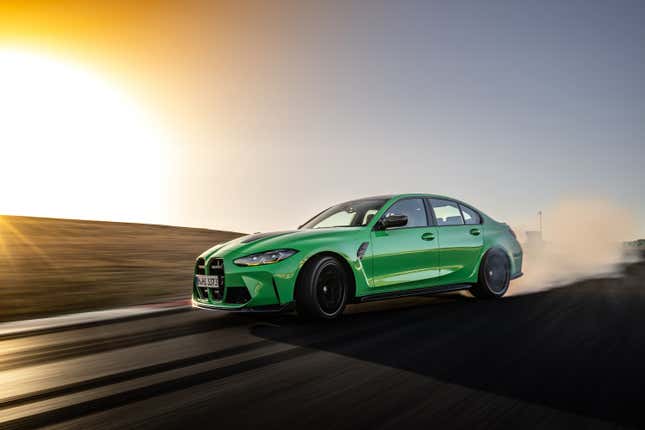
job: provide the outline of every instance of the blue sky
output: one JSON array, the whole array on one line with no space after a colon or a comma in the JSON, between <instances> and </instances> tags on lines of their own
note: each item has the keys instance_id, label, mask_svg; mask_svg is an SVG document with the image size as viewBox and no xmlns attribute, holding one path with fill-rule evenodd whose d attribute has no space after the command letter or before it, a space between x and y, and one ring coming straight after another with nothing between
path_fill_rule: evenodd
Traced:
<instances>
[{"instance_id":1,"label":"blue sky","mask_svg":"<svg viewBox=\"0 0 645 430\"><path fill-rule=\"evenodd\" d=\"M363 1L315 2L288 1L232 3L203 1L142 3L137 5L70 6L63 11L34 9L12 19L12 43L31 49L42 44L121 82L162 123L165 131L163 178L157 186L161 201L143 215L126 205L106 204L111 213L74 212L44 208L33 215L112 219L251 231L291 228L333 203L367 195L419 191L451 195L468 201L496 218L514 223L533 222L536 214L567 198L600 198L629 209L640 222L639 235L645 235L645 205L642 198L645 175L645 3L640 1ZM140 190L124 185L111 191L115 199L135 201ZM58 189L61 209L87 197ZM122 185L137 180L136 173L122 179ZM73 172L81 159L63 168Z\"/></svg>"},{"instance_id":2,"label":"blue sky","mask_svg":"<svg viewBox=\"0 0 645 430\"><path fill-rule=\"evenodd\" d=\"M244 113L248 134L237 142L247 163L253 164L257 176L248 177L244 192L264 208L273 209L293 224L290 205L303 204L310 213L337 200L385 192L425 191L455 195L473 203L498 218L518 222L534 219L535 212L568 197L603 198L629 208L642 220L645 210L641 197L645 178L645 6L643 2L479 2L357 2L350 5L291 9L289 28L276 30L284 36L259 43L271 54L257 63L260 77L252 110ZM277 185L261 186L266 180Z\"/></svg>"}]
</instances>

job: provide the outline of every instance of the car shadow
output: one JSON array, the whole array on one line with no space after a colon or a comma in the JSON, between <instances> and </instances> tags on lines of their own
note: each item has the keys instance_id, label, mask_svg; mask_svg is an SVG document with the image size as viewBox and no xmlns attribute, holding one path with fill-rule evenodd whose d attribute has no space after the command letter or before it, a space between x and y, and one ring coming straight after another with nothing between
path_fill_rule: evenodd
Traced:
<instances>
[{"instance_id":1,"label":"car shadow","mask_svg":"<svg viewBox=\"0 0 645 430\"><path fill-rule=\"evenodd\" d=\"M623 279L594 279L539 293L508 297L498 301L480 301L460 296L453 296L436 300L420 299L416 305L397 307L396 302L382 302L365 312L358 307L336 322L302 322L294 316L283 316L269 324L257 324L250 329L257 336L275 341L327 351L424 375L443 381L621 424L641 426L640 408L645 396L645 338L641 331L645 324L645 290L640 282L627 282Z\"/></svg>"}]
</instances>

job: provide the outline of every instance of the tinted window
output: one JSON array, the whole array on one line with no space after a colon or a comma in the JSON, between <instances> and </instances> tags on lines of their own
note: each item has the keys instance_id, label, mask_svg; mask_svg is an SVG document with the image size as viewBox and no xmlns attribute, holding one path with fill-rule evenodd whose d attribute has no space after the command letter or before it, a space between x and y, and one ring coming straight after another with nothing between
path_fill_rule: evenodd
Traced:
<instances>
[{"instance_id":1,"label":"tinted window","mask_svg":"<svg viewBox=\"0 0 645 430\"><path fill-rule=\"evenodd\" d=\"M473 210L465 206L461 205L460 206L464 218L465 224L479 224L481 223L480 216Z\"/></svg>"},{"instance_id":2,"label":"tinted window","mask_svg":"<svg viewBox=\"0 0 645 430\"><path fill-rule=\"evenodd\" d=\"M404 227L414 227L427 226L427 216L424 204L422 199L405 199L397 202L389 208L384 216L386 217L393 214L398 215L406 215L408 218L408 224Z\"/></svg>"},{"instance_id":3,"label":"tinted window","mask_svg":"<svg viewBox=\"0 0 645 430\"><path fill-rule=\"evenodd\" d=\"M430 199L431 205L434 212L437 223L438 226L453 225L460 225L464 224L458 204L452 201L439 199Z\"/></svg>"}]
</instances>

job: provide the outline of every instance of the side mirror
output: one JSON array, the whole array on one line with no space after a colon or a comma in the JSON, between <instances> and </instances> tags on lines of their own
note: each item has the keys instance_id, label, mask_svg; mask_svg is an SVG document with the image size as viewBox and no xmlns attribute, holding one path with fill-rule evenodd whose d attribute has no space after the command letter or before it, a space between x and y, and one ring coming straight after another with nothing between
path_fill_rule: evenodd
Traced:
<instances>
[{"instance_id":1,"label":"side mirror","mask_svg":"<svg viewBox=\"0 0 645 430\"><path fill-rule=\"evenodd\" d=\"M397 227L402 227L408 224L408 216L404 215L391 214L380 221L381 229L385 229Z\"/></svg>"}]
</instances>

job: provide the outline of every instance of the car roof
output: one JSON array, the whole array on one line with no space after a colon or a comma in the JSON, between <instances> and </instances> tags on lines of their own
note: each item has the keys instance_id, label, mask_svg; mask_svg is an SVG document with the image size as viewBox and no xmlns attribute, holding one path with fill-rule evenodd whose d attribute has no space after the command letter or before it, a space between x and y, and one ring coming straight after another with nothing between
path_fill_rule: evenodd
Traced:
<instances>
[{"instance_id":1,"label":"car roof","mask_svg":"<svg viewBox=\"0 0 645 430\"><path fill-rule=\"evenodd\" d=\"M471 205L458 199L451 197L443 195L424 193L406 193L404 194L393 194L381 195L365 197L354 199L340 203L340 205L344 205L355 204L356 202L374 200L383 200L387 202L404 198L418 197L423 198L430 198L445 199L454 201L472 208Z\"/></svg>"},{"instance_id":2,"label":"car roof","mask_svg":"<svg viewBox=\"0 0 645 430\"><path fill-rule=\"evenodd\" d=\"M468 203L456 198L444 195L425 193L404 193L400 194L391 194L372 196L354 199L340 204L350 204L358 201L373 200L384 200L387 202L404 198L416 197L425 198L431 198L451 200L476 211L482 217L496 222L494 219L487 215L479 209Z\"/></svg>"},{"instance_id":3,"label":"car roof","mask_svg":"<svg viewBox=\"0 0 645 430\"><path fill-rule=\"evenodd\" d=\"M396 198L396 199L406 197L421 197L440 198L445 199L454 200L459 202L460 200L455 198L443 195L426 193L405 193L401 194L392 194L372 196L354 199L344 203L349 203L364 200L390 200Z\"/></svg>"},{"instance_id":4,"label":"car roof","mask_svg":"<svg viewBox=\"0 0 645 430\"><path fill-rule=\"evenodd\" d=\"M444 195L425 193L406 193L404 194L400 194L392 195L391 198L412 197L423 197L438 198L459 201L459 200L453 197L448 196Z\"/></svg>"}]
</instances>

